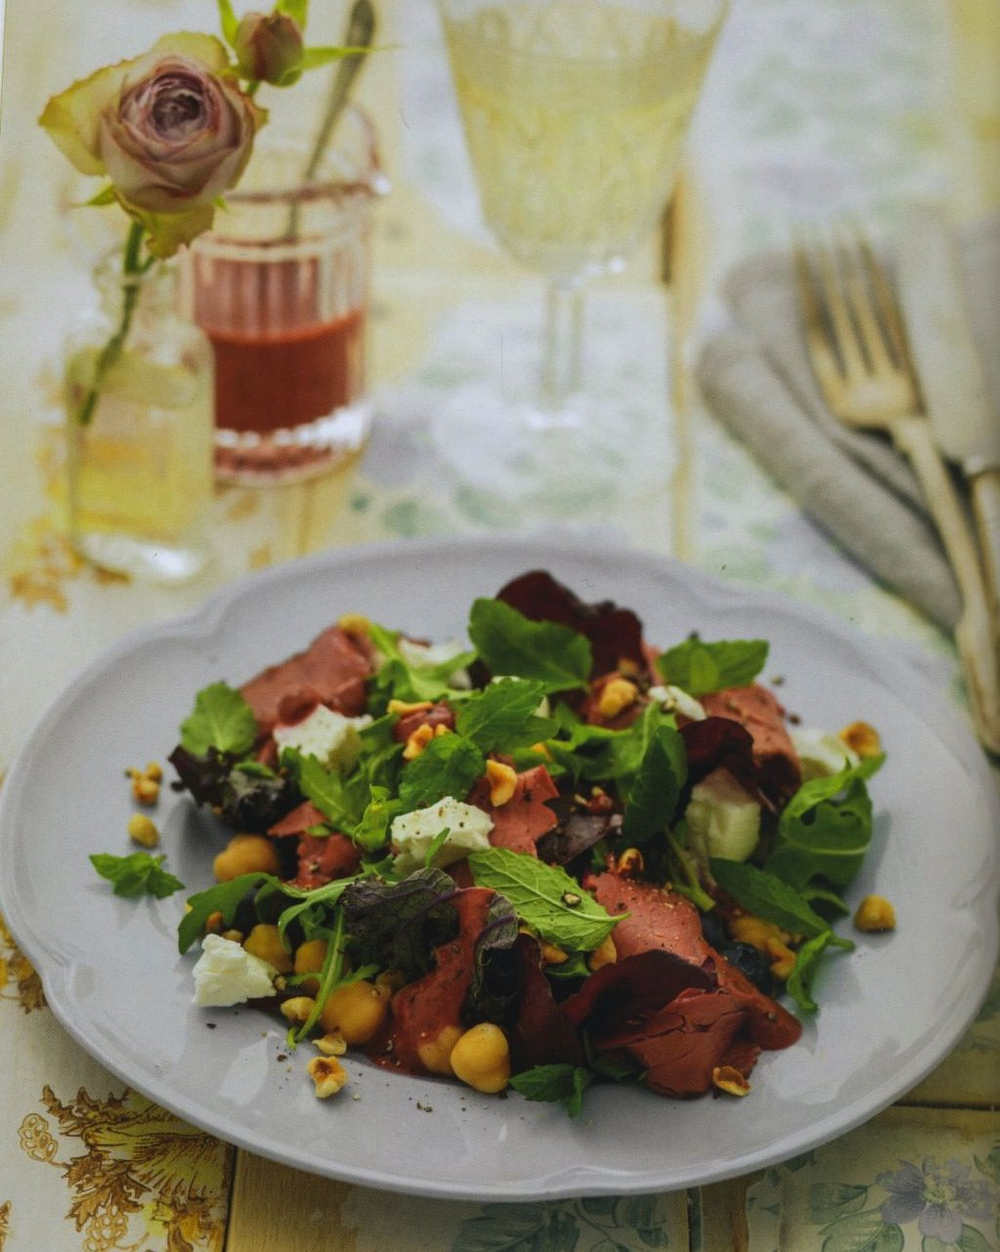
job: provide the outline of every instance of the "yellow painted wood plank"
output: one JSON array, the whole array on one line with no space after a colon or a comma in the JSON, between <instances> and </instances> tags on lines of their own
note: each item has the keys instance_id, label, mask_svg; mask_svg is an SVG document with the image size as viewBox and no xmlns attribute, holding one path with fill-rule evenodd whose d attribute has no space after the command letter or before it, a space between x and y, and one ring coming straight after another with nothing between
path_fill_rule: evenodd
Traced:
<instances>
[{"instance_id":1,"label":"yellow painted wood plank","mask_svg":"<svg viewBox=\"0 0 1000 1252\"><path fill-rule=\"evenodd\" d=\"M225 1252L332 1252L356 1252L357 1244L354 1235L342 1221L342 1209L351 1190L350 1185L300 1172L241 1150L237 1158L230 1204L230 1215Z\"/></svg>"}]
</instances>

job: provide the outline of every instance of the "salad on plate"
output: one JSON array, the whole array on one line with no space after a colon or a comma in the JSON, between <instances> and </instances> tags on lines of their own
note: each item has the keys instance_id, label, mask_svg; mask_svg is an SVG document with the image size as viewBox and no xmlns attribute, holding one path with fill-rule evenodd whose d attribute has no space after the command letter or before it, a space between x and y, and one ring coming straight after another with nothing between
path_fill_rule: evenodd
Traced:
<instances>
[{"instance_id":1,"label":"salad on plate","mask_svg":"<svg viewBox=\"0 0 1000 1252\"><path fill-rule=\"evenodd\" d=\"M575 1116L591 1083L634 1083L662 1096L746 1095L759 1053L794 1046L823 986L821 965L855 946L837 924L853 910L855 931L892 930L892 905L877 895L849 905L846 897L872 839L872 804L866 784L883 760L876 730L861 721L835 732L797 726L762 676L769 651L765 640L647 640L637 614L612 602L586 603L544 570L531 570L470 605L466 642L432 642L352 613L340 618L300 651L235 687L219 680L199 691L170 758L182 790L205 810L205 840L228 839L214 859L215 883L190 896L178 933L180 952L201 949L192 965L196 1003L215 1008L248 1002L280 1018L291 1048L309 1044L308 1070L318 1097L333 1095L348 1081L339 1059L350 1049L395 1072L450 1077L477 1091L560 1102Z\"/></svg>"}]
</instances>

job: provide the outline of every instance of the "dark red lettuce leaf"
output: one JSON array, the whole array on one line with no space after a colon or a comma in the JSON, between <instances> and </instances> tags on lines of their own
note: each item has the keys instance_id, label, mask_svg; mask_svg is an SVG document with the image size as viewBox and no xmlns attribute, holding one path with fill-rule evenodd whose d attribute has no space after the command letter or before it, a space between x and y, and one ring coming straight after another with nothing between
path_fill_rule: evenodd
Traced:
<instances>
[{"instance_id":1,"label":"dark red lettuce leaf","mask_svg":"<svg viewBox=\"0 0 1000 1252\"><path fill-rule=\"evenodd\" d=\"M567 626L585 636L590 641L593 657L592 677L617 669L622 659L633 662L642 673L646 671L646 657L643 647L641 621L633 611L619 607L609 600L587 604L545 570L532 570L508 582L495 596L533 621L548 621Z\"/></svg>"},{"instance_id":2,"label":"dark red lettuce leaf","mask_svg":"<svg viewBox=\"0 0 1000 1252\"><path fill-rule=\"evenodd\" d=\"M711 971L668 952L652 949L602 967L587 978L580 989L564 1001L561 1007L567 1018L578 1026L586 1025L593 1038L599 1038L605 1033L621 1028L623 1024L642 1019L662 1008L687 988L706 989L715 987L715 979Z\"/></svg>"},{"instance_id":3,"label":"dark red lettuce leaf","mask_svg":"<svg viewBox=\"0 0 1000 1252\"><path fill-rule=\"evenodd\" d=\"M517 1016L509 1032L513 1072L518 1072L541 1065L561 1063L583 1066L585 1062L583 1046L576 1028L555 1000L550 983L542 969L539 944L532 936L521 934L514 945L513 954L517 962L520 985Z\"/></svg>"}]
</instances>

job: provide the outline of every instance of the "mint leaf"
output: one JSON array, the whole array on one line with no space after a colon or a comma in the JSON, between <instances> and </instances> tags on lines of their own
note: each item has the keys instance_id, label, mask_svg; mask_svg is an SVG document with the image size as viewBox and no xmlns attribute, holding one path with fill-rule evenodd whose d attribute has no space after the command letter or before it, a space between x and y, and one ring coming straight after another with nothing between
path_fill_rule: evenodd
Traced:
<instances>
[{"instance_id":1,"label":"mint leaf","mask_svg":"<svg viewBox=\"0 0 1000 1252\"><path fill-rule=\"evenodd\" d=\"M629 792L623 818L622 835L628 843L644 843L664 831L670 823L687 777L687 757L683 738L677 730L667 725L660 725L642 759L634 784Z\"/></svg>"},{"instance_id":2,"label":"mint leaf","mask_svg":"<svg viewBox=\"0 0 1000 1252\"><path fill-rule=\"evenodd\" d=\"M112 883L116 895L132 898L145 894L150 894L157 898L165 898L176 891L184 888L184 884L171 874L161 868L166 855L154 856L145 852L137 852L126 856L118 856L110 854L92 854L89 858L98 874Z\"/></svg>"},{"instance_id":3,"label":"mint leaf","mask_svg":"<svg viewBox=\"0 0 1000 1252\"><path fill-rule=\"evenodd\" d=\"M798 891L780 878L747 862L740 862L713 857L710 862L711 872L717 883L750 913L773 922L790 933L815 936L829 930L829 924L816 913ZM841 946L854 947L850 941L834 936L827 942L834 942Z\"/></svg>"},{"instance_id":4,"label":"mint leaf","mask_svg":"<svg viewBox=\"0 0 1000 1252\"><path fill-rule=\"evenodd\" d=\"M471 741L456 733L449 733L432 739L417 758L407 763L402 772L399 793L403 811L407 812L427 807L448 795L462 801L485 770L485 759L481 750Z\"/></svg>"},{"instance_id":5,"label":"mint leaf","mask_svg":"<svg viewBox=\"0 0 1000 1252\"><path fill-rule=\"evenodd\" d=\"M225 927L231 926L235 918L237 908L250 892L266 884L272 885L275 890L280 890L284 887L279 879L265 872L256 872L242 875L207 889L190 897L187 902L190 907L178 925L178 946L182 955L204 932L204 925L209 916L216 911L221 913Z\"/></svg>"},{"instance_id":6,"label":"mint leaf","mask_svg":"<svg viewBox=\"0 0 1000 1252\"><path fill-rule=\"evenodd\" d=\"M204 756L211 747L222 753L241 755L250 751L257 737L258 729L252 710L242 694L221 680L203 688L196 694L194 710L182 724L180 729L182 746L189 752Z\"/></svg>"},{"instance_id":7,"label":"mint leaf","mask_svg":"<svg viewBox=\"0 0 1000 1252\"><path fill-rule=\"evenodd\" d=\"M801 786L780 815L774 848L766 863L767 870L798 888L803 888L818 876L838 887L845 887L853 880L865 857L872 837L872 805L865 781L881 767L885 757L879 756L865 759L833 776L810 780Z\"/></svg>"},{"instance_id":8,"label":"mint leaf","mask_svg":"<svg viewBox=\"0 0 1000 1252\"><path fill-rule=\"evenodd\" d=\"M592 951L611 933L620 917L613 917L562 869L547 864L529 855L496 847L469 855L468 864L476 885L491 887L509 900L523 921L545 939L570 951Z\"/></svg>"},{"instance_id":9,"label":"mint leaf","mask_svg":"<svg viewBox=\"0 0 1000 1252\"><path fill-rule=\"evenodd\" d=\"M577 1117L581 1113L583 1093L596 1077L590 1070L565 1063L557 1063L533 1067L511 1077L510 1085L528 1100L558 1102L565 1104L569 1117Z\"/></svg>"},{"instance_id":10,"label":"mint leaf","mask_svg":"<svg viewBox=\"0 0 1000 1252\"><path fill-rule=\"evenodd\" d=\"M672 715L664 713L658 704L650 703L630 726L620 731L581 725L572 732L570 742L578 755L586 758L586 763L581 766L581 776L592 781L615 782L620 795L625 798L634 784L643 761L660 728L676 726Z\"/></svg>"},{"instance_id":11,"label":"mint leaf","mask_svg":"<svg viewBox=\"0 0 1000 1252\"><path fill-rule=\"evenodd\" d=\"M769 644L764 640L746 640L706 642L695 636L661 654L656 661L658 672L667 682L682 689L695 697L728 688L746 686L760 673L767 659Z\"/></svg>"},{"instance_id":12,"label":"mint leaf","mask_svg":"<svg viewBox=\"0 0 1000 1252\"><path fill-rule=\"evenodd\" d=\"M587 687L592 665L591 645L585 637L567 627L551 622L534 622L500 600L481 598L474 601L470 614L468 633L482 660L494 674L515 676L539 681L547 692L563 691Z\"/></svg>"},{"instance_id":13,"label":"mint leaf","mask_svg":"<svg viewBox=\"0 0 1000 1252\"><path fill-rule=\"evenodd\" d=\"M536 715L536 711L545 693L545 686L540 682L507 677L491 683L483 690L471 695L460 704L456 716L456 730L486 752L508 753L545 739L556 732L555 722Z\"/></svg>"}]
</instances>

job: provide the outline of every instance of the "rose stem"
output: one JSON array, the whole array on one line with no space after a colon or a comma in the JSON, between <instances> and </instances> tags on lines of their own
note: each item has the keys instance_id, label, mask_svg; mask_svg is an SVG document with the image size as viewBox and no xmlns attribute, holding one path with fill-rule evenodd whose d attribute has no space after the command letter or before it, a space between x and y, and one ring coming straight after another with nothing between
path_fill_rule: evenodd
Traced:
<instances>
[{"instance_id":1,"label":"rose stem","mask_svg":"<svg viewBox=\"0 0 1000 1252\"><path fill-rule=\"evenodd\" d=\"M307 185L315 176L336 123L345 105L353 82L365 59L366 52L359 52L340 60L337 64L326 109L301 181ZM375 13L370 0L354 0L343 42L345 47L369 49L375 27ZM293 238L298 235L300 206L297 200L291 207L286 235Z\"/></svg>"},{"instance_id":2,"label":"rose stem","mask_svg":"<svg viewBox=\"0 0 1000 1252\"><path fill-rule=\"evenodd\" d=\"M100 387L106 374L118 359L128 333L139 291L137 283L125 281L123 285L122 313L118 328L106 343L97 360L93 382L82 402L77 413L77 420L82 425L87 425L92 419L98 402ZM144 230L143 224L133 220L125 245L123 264L123 275L126 279L140 274L149 268L149 263L139 263L139 256Z\"/></svg>"}]
</instances>

